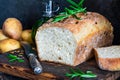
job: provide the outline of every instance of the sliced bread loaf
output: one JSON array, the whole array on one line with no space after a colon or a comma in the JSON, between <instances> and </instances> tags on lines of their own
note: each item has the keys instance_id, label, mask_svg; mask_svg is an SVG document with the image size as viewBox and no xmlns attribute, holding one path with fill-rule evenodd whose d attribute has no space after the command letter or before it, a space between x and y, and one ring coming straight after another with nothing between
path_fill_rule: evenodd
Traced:
<instances>
[{"instance_id":1,"label":"sliced bread loaf","mask_svg":"<svg viewBox=\"0 0 120 80\"><path fill-rule=\"evenodd\" d=\"M63 21L52 23L54 22L49 21L38 28L35 39L38 52L38 55L41 61L49 61L54 62L61 63L73 66L75 66L89 59L93 55L91 52L92 49L96 47L105 46L111 45L113 40L113 28L111 24L106 18L101 15L97 13L91 12L87 12L86 14L82 14L82 13L77 14L77 17L79 17L83 20L79 20L72 16L68 17L70 18L64 19Z\"/></svg>"},{"instance_id":2,"label":"sliced bread loaf","mask_svg":"<svg viewBox=\"0 0 120 80\"><path fill-rule=\"evenodd\" d=\"M109 47L95 48L94 51L95 49L95 54L96 60L100 68L104 70L115 71L120 71L120 46L111 46Z\"/></svg>"}]
</instances>

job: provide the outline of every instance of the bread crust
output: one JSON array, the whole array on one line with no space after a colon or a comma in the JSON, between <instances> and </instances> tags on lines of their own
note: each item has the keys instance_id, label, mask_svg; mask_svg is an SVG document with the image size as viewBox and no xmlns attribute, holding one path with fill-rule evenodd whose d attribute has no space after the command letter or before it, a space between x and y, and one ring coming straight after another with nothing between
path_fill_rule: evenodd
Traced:
<instances>
[{"instance_id":1,"label":"bread crust","mask_svg":"<svg viewBox=\"0 0 120 80\"><path fill-rule=\"evenodd\" d=\"M62 29L62 27L67 29L71 31L74 35L77 35L80 31L81 33L81 30L88 26L89 26L90 29L93 25L94 26L94 30L90 31L92 32L97 30L104 29L113 30L113 28L110 22L103 16L97 13L93 12L87 12L86 14L82 13L78 13L77 16L78 17L82 18L80 19L82 20L79 20L75 18L72 16L71 15L68 19L67 17L66 19L59 22L54 22L56 23L52 22L51 23L52 19L50 20L46 23L42 25L43 29L45 27L55 26L56 27L61 27ZM102 27L99 27L100 26Z\"/></svg>"},{"instance_id":2,"label":"bread crust","mask_svg":"<svg viewBox=\"0 0 120 80\"><path fill-rule=\"evenodd\" d=\"M99 67L103 70L116 71L120 71L120 58L98 58L98 61L97 59Z\"/></svg>"},{"instance_id":3,"label":"bread crust","mask_svg":"<svg viewBox=\"0 0 120 80\"><path fill-rule=\"evenodd\" d=\"M97 50L97 48L94 48L94 52L97 64L98 64L99 68L103 70L114 71L120 71L120 58L109 58L105 57L107 58L100 57L100 54ZM109 54L109 53L108 52L108 54Z\"/></svg>"},{"instance_id":4,"label":"bread crust","mask_svg":"<svg viewBox=\"0 0 120 80\"><path fill-rule=\"evenodd\" d=\"M72 16L70 16L70 17L59 22L54 22L56 23L51 22L52 19L48 21L48 22L44 24L40 27L39 26L38 31L44 29L48 28L49 27L56 27L65 28L71 31L73 34L77 42L77 47L76 52L74 58L74 62L72 66L75 66L79 64L84 62L93 56L92 49L98 47L107 46L112 44L113 38L114 37L113 32L113 28L110 22L103 16L97 13L93 12L87 12L86 14L80 13L77 14L77 17L79 17L83 20L78 20Z\"/></svg>"},{"instance_id":5,"label":"bread crust","mask_svg":"<svg viewBox=\"0 0 120 80\"><path fill-rule=\"evenodd\" d=\"M85 38L83 43L80 42L78 45L78 53L77 51L76 56L75 60L74 65L77 65L84 62L94 56L93 48L109 46L112 44L112 38L113 38L110 33L109 31L105 31L105 32L102 31L98 33L93 33L92 35L88 35L88 37L86 37L86 40ZM102 34L106 33L105 34L105 35Z\"/></svg>"}]
</instances>

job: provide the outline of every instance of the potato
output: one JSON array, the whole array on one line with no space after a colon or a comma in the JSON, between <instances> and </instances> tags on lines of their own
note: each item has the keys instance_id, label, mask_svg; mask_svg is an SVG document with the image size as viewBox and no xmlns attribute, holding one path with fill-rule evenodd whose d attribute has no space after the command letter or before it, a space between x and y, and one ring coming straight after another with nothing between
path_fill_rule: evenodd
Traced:
<instances>
[{"instance_id":1,"label":"potato","mask_svg":"<svg viewBox=\"0 0 120 80\"><path fill-rule=\"evenodd\" d=\"M32 37L31 36L32 30L28 29L27 30L23 30L21 37L23 41L25 41L31 44L33 43Z\"/></svg>"},{"instance_id":2,"label":"potato","mask_svg":"<svg viewBox=\"0 0 120 80\"><path fill-rule=\"evenodd\" d=\"M2 30L0 28L0 40L3 40L9 38L5 35L4 35Z\"/></svg>"},{"instance_id":3,"label":"potato","mask_svg":"<svg viewBox=\"0 0 120 80\"><path fill-rule=\"evenodd\" d=\"M7 18L3 24L3 28L2 26L3 33L10 37L11 38L18 40L20 39L22 31L22 25L20 21L18 19L14 18L8 18L8 20Z\"/></svg>"},{"instance_id":4,"label":"potato","mask_svg":"<svg viewBox=\"0 0 120 80\"><path fill-rule=\"evenodd\" d=\"M3 53L13 50L17 49L21 47L20 42L14 39L3 39L5 40L1 40L0 43L0 52Z\"/></svg>"}]
</instances>

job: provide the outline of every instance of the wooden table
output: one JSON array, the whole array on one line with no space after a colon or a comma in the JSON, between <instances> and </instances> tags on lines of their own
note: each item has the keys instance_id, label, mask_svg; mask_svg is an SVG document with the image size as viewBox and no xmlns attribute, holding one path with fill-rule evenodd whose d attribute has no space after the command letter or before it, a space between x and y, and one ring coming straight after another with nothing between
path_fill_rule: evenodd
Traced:
<instances>
[{"instance_id":1,"label":"wooden table","mask_svg":"<svg viewBox=\"0 0 120 80\"><path fill-rule=\"evenodd\" d=\"M29 68L29 63L24 54L23 57L25 61L26 62L21 63L17 62L12 63L8 62L7 53L5 54L0 55L0 72L6 73L12 75L20 77L25 79L34 80L69 80L69 78L64 75L71 70L69 69L71 68L75 69L78 68L83 71L85 72L85 71L89 70L96 74L97 76L97 78L87 79L85 80L116 80L119 76L120 78L120 71L117 72L117 71L114 72L106 71L99 69L98 65L97 65L95 60L94 58L77 66L75 67L73 67L65 65L58 64L54 63L42 62L41 63L43 67L43 73L39 75L34 75L34 74L30 67ZM20 52L24 52L23 50L19 50ZM75 78L75 80L79 80L79 78Z\"/></svg>"}]
</instances>

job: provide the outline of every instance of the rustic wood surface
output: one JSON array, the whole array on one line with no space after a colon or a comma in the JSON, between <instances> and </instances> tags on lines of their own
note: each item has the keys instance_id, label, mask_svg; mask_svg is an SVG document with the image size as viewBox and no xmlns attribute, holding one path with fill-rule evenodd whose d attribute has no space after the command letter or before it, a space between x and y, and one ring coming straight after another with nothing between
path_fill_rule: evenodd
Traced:
<instances>
[{"instance_id":1,"label":"rustic wood surface","mask_svg":"<svg viewBox=\"0 0 120 80\"><path fill-rule=\"evenodd\" d=\"M79 69L78 68L82 70L82 71L86 71L89 70L96 74L97 76L97 78L87 79L85 80L116 80L119 76L120 78L120 71L118 72L114 72L106 71L99 69L98 65L96 63L94 58L90 60L75 67L73 67L65 65L58 64L54 63L42 62L41 63L43 67L43 73L39 75L34 75L34 74L30 67L29 68L29 63L25 56L26 55L23 55L23 59L26 61L22 63L16 62L13 63L9 62L8 61L7 55L8 53L5 54L0 54L0 72L6 73L12 75L20 77L25 79L34 80L69 80L69 78L67 77L65 77L65 73L69 72L70 70L70 68L77 69L75 68ZM13 52L17 55L19 54L17 53L23 53L25 52L21 49L22 50L17 50ZM79 78L74 79L77 80L79 80Z\"/></svg>"}]
</instances>

